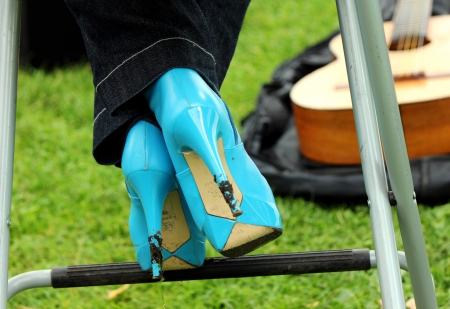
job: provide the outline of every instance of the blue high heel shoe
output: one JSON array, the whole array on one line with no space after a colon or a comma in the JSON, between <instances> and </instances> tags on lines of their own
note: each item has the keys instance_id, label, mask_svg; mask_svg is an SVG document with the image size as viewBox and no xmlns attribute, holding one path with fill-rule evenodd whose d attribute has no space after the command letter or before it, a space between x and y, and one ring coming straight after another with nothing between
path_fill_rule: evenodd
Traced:
<instances>
[{"instance_id":1,"label":"blue high heel shoe","mask_svg":"<svg viewBox=\"0 0 450 309\"><path fill-rule=\"evenodd\" d=\"M137 259L143 270L152 270L154 280L162 278L162 270L183 269L190 268L202 265L205 257L205 237L196 226L181 192L177 190L177 184L173 167L160 130L147 122L141 121L132 127L128 134L122 157L122 169L131 202L131 209L129 221L130 236L135 247Z\"/></svg>"},{"instance_id":2,"label":"blue high heel shoe","mask_svg":"<svg viewBox=\"0 0 450 309\"><path fill-rule=\"evenodd\" d=\"M188 69L174 69L167 72L145 90L144 94L162 129L165 141L182 189L195 222L198 227L205 235L215 249L223 255L231 257L239 256L250 252L281 235L282 231L281 219L270 188L267 183L245 151L228 109L225 104L218 96L195 71Z\"/></svg>"}]
</instances>

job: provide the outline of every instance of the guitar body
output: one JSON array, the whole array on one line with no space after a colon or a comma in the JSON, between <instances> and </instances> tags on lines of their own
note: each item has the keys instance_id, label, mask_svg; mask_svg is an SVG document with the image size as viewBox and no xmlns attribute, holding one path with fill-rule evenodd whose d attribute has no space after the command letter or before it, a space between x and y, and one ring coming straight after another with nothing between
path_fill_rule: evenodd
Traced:
<instances>
[{"instance_id":1,"label":"guitar body","mask_svg":"<svg viewBox=\"0 0 450 309\"><path fill-rule=\"evenodd\" d=\"M395 80L395 85L409 157L414 158L423 156L450 153L450 58L450 15L431 17L428 25L427 38L430 42L424 46L405 51L389 51L391 66ZM330 43L330 48L336 58L332 63L313 72L300 80L291 90L291 97L302 154L311 160L332 164L360 164L360 159L349 89L341 36L337 36ZM388 43L393 26L392 22L388 22L383 25Z\"/></svg>"}]
</instances>

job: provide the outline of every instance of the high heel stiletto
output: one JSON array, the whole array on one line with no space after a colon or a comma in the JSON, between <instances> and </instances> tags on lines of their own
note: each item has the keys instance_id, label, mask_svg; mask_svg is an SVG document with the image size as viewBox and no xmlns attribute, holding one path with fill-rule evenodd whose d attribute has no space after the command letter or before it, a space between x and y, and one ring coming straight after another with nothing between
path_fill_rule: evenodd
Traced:
<instances>
[{"instance_id":1,"label":"high heel stiletto","mask_svg":"<svg viewBox=\"0 0 450 309\"><path fill-rule=\"evenodd\" d=\"M196 224L205 235L215 249L223 255L233 257L245 254L280 236L282 232L282 223L269 186L245 151L226 105L195 71L188 69L174 69L167 72L145 90L144 94L162 129L168 150L177 174L178 179Z\"/></svg>"},{"instance_id":2,"label":"high heel stiletto","mask_svg":"<svg viewBox=\"0 0 450 309\"><path fill-rule=\"evenodd\" d=\"M160 130L147 122L141 121L134 125L128 134L122 157L122 168L127 188L131 201L131 209L129 221L130 234L132 241L135 246L137 260L143 270L152 270L153 278L162 278L162 270L180 269L189 268L202 265L205 257L205 236L199 231L194 222L181 192L177 190L177 183L175 177L175 173Z\"/></svg>"}]
</instances>

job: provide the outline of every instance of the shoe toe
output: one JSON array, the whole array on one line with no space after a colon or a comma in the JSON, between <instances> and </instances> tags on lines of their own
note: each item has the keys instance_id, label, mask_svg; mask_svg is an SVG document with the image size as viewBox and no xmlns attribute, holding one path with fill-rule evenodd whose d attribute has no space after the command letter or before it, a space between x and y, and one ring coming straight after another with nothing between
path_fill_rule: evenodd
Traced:
<instances>
[{"instance_id":1,"label":"shoe toe","mask_svg":"<svg viewBox=\"0 0 450 309\"><path fill-rule=\"evenodd\" d=\"M204 241L198 240L192 237L188 241L181 246L174 252L170 252L163 247L163 261L164 259L163 268L164 270L168 270L185 269L202 266L204 261L206 251Z\"/></svg>"},{"instance_id":2,"label":"shoe toe","mask_svg":"<svg viewBox=\"0 0 450 309\"><path fill-rule=\"evenodd\" d=\"M204 232L207 236L208 240L213 247L219 252L224 247L228 240L230 233L234 226L235 222L234 220L227 219L219 217L211 216L207 216L205 222L204 228Z\"/></svg>"},{"instance_id":3,"label":"shoe toe","mask_svg":"<svg viewBox=\"0 0 450 309\"><path fill-rule=\"evenodd\" d=\"M248 224L260 226L264 226L282 230L282 221L279 213L275 203L268 201L264 201L251 197L244 196L243 200L241 204L241 209L243 210L243 214L237 218L237 222L244 224Z\"/></svg>"},{"instance_id":4,"label":"shoe toe","mask_svg":"<svg viewBox=\"0 0 450 309\"><path fill-rule=\"evenodd\" d=\"M173 255L186 262L193 266L199 266L203 265L204 260L206 252L205 246L204 242L198 240L192 237L191 239L177 250Z\"/></svg>"}]
</instances>

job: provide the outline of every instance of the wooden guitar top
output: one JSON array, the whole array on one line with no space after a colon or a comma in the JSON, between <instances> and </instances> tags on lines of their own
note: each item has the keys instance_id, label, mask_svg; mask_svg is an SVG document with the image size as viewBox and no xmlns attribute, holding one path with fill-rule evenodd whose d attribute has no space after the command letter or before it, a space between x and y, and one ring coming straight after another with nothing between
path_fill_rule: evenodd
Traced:
<instances>
[{"instance_id":1,"label":"wooden guitar top","mask_svg":"<svg viewBox=\"0 0 450 309\"><path fill-rule=\"evenodd\" d=\"M450 15L443 15L430 18L427 35L431 42L425 46L408 51L389 51L391 65L394 77L417 72L425 72L425 78L413 80L396 81L395 86L399 104L425 102L450 97ZM293 86L290 97L293 103L305 108L321 110L332 110L351 109L352 107L341 37L340 34L330 42L330 49L337 59L328 65L317 70L306 76ZM393 22L385 22L384 27L388 43L393 27Z\"/></svg>"},{"instance_id":2,"label":"wooden guitar top","mask_svg":"<svg viewBox=\"0 0 450 309\"><path fill-rule=\"evenodd\" d=\"M394 77L397 99L399 103L408 154L410 158L450 153L450 15L430 17L426 36L431 42L419 48L405 51L389 51L391 65ZM360 159L350 95L341 38L339 35L330 42L330 49L336 57L336 60L306 76L296 83L290 93L301 151L304 156L315 161L332 164L360 164ZM394 25L389 21L384 26L388 42ZM417 79L411 78L416 75Z\"/></svg>"}]
</instances>

